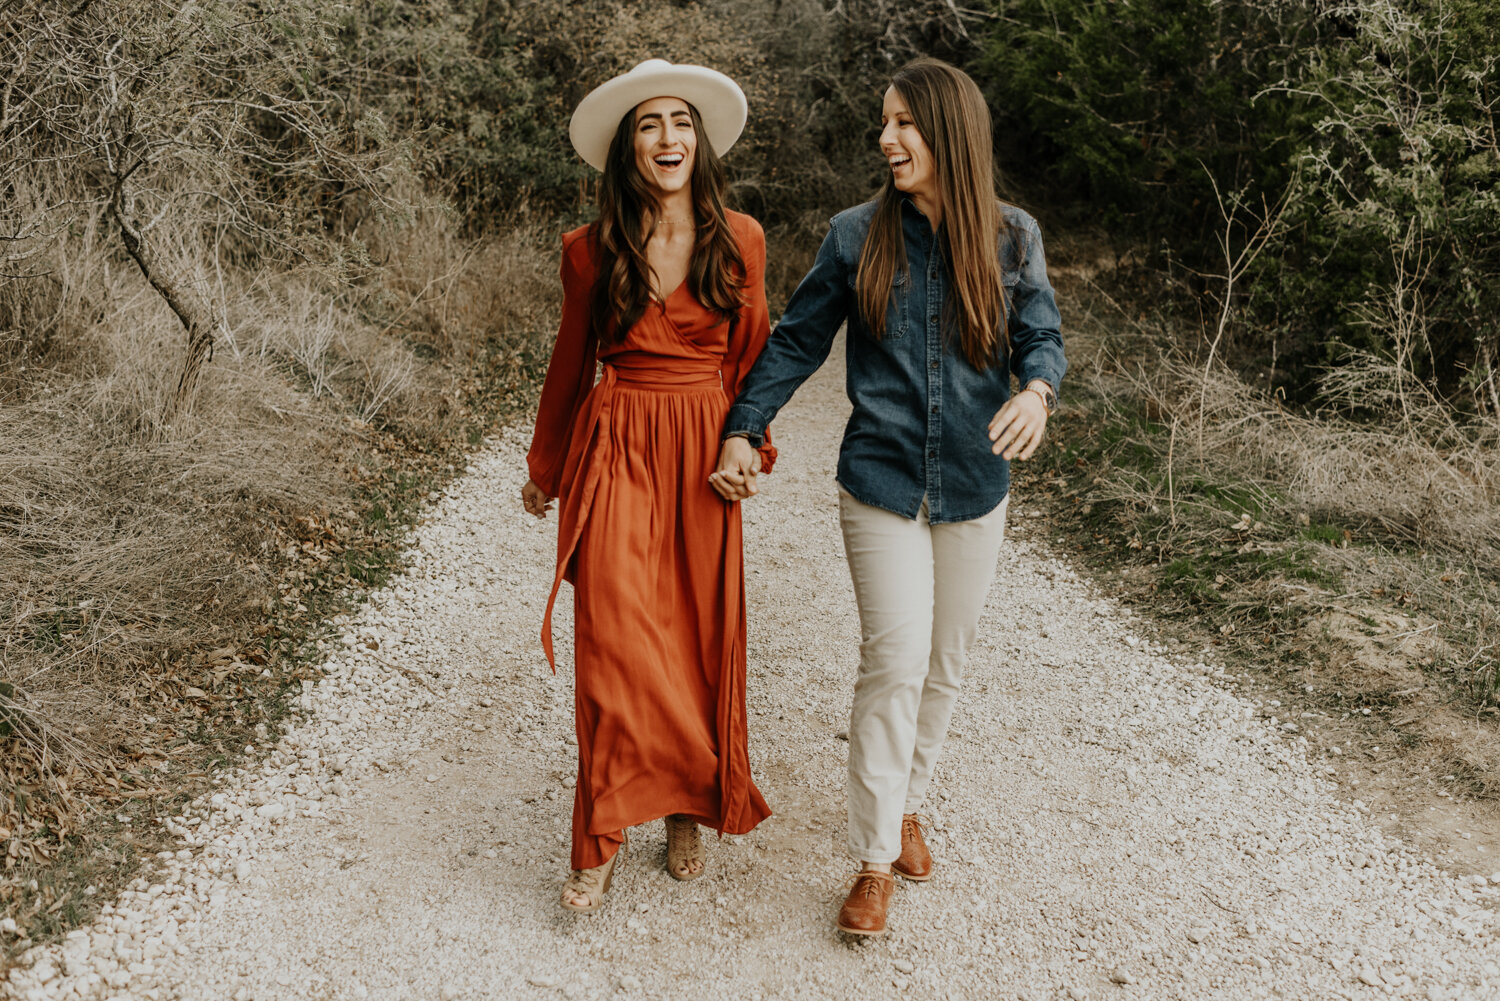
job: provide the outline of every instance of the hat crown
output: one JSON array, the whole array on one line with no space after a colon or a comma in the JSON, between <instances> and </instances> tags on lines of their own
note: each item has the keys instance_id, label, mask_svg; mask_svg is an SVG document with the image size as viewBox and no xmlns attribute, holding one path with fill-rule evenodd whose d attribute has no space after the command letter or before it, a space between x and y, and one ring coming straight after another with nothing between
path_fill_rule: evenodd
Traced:
<instances>
[{"instance_id":1,"label":"hat crown","mask_svg":"<svg viewBox=\"0 0 1500 1001\"><path fill-rule=\"evenodd\" d=\"M658 58L651 58L641 62L628 71L628 75L643 74L672 68L673 64L666 60Z\"/></svg>"}]
</instances>

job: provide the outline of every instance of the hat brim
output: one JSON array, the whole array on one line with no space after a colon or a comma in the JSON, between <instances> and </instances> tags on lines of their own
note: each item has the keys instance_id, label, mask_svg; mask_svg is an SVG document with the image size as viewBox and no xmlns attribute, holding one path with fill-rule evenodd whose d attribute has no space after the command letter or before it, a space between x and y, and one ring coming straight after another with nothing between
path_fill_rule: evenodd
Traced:
<instances>
[{"instance_id":1,"label":"hat brim","mask_svg":"<svg viewBox=\"0 0 1500 1001\"><path fill-rule=\"evenodd\" d=\"M716 153L722 155L735 143L743 131L749 109L744 93L731 78L708 67L672 64L662 60L648 60L626 73L607 81L586 95L575 110L569 128L570 139L576 151L591 166L601 171L605 169L609 147L625 114L644 101L662 97L676 97L690 104L698 111L707 139Z\"/></svg>"}]
</instances>

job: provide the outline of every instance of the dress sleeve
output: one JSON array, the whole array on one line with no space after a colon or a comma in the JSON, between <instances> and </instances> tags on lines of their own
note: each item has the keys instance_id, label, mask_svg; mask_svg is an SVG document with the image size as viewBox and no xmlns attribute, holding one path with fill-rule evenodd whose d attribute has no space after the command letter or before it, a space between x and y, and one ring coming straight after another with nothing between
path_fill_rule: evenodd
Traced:
<instances>
[{"instance_id":1,"label":"dress sleeve","mask_svg":"<svg viewBox=\"0 0 1500 1001\"><path fill-rule=\"evenodd\" d=\"M733 337L722 369L724 389L732 401L738 396L748 375L766 344L770 334L769 312L765 288L766 252L764 233L759 223L749 218L748 224L739 235L740 248L746 268L745 300L733 324ZM762 459L761 472L770 472L776 460L777 453L768 428L757 447Z\"/></svg>"},{"instance_id":2,"label":"dress sleeve","mask_svg":"<svg viewBox=\"0 0 1500 1001\"><path fill-rule=\"evenodd\" d=\"M598 345L589 320L589 301L592 281L585 268L587 248L584 236L564 243L561 266L563 297L561 321L540 398L532 443L527 458L530 477L551 498L561 492L560 482L578 409L594 383Z\"/></svg>"}]
</instances>

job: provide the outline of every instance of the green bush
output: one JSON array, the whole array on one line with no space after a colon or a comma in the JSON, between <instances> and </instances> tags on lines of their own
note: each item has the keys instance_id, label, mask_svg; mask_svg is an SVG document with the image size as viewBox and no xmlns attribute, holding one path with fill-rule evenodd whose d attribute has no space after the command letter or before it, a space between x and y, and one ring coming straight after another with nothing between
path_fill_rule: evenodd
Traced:
<instances>
[{"instance_id":1,"label":"green bush","mask_svg":"<svg viewBox=\"0 0 1500 1001\"><path fill-rule=\"evenodd\" d=\"M1248 0L997 0L970 65L994 101L1002 161L1018 181L1107 230L1120 246L1144 247L1195 290L1223 298L1225 211L1232 256L1286 200L1276 233L1239 286L1249 292L1227 344L1242 367L1269 363L1297 391L1308 392L1319 372L1354 349L1387 358L1451 395L1467 387L1479 407L1500 413L1494 370L1500 351L1495 317L1500 313L1500 163L1495 128L1500 11L1486 0L1378 0L1361 4Z\"/></svg>"},{"instance_id":2,"label":"green bush","mask_svg":"<svg viewBox=\"0 0 1500 1001\"><path fill-rule=\"evenodd\" d=\"M1312 362L1325 362L1351 348L1393 359L1403 368L1451 393L1468 388L1480 404L1500 413L1492 369L1500 353L1500 186L1500 161L1494 115L1500 81L1500 11L1484 0L1383 0L1333 10L1349 29L1315 55L1295 92L1313 99L1317 117L1298 143L1295 157L1304 175L1289 209L1289 227L1274 256L1266 257L1255 274L1255 316L1273 316L1286 342Z\"/></svg>"},{"instance_id":3,"label":"green bush","mask_svg":"<svg viewBox=\"0 0 1500 1001\"><path fill-rule=\"evenodd\" d=\"M1223 191L1254 185L1272 191L1287 183L1291 145L1305 112L1297 100L1256 100L1265 85L1297 70L1318 30L1312 16L1301 6L1253 0L1134 0L998 0L990 5L996 17L981 35L970 69L985 88L996 114L998 151L1003 167L1022 185L1104 227L1122 244L1171 242L1177 255L1201 255L1217 220L1214 180Z\"/></svg>"}]
</instances>

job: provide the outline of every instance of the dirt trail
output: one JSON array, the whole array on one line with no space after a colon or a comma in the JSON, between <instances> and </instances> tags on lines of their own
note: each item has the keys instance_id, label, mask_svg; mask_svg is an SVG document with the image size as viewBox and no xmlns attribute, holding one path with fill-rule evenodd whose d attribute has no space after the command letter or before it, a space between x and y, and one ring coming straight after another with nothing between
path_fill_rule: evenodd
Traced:
<instances>
[{"instance_id":1,"label":"dirt trail","mask_svg":"<svg viewBox=\"0 0 1500 1001\"><path fill-rule=\"evenodd\" d=\"M900 885L888 937L851 945L831 928L852 865L844 854L844 732L856 660L857 623L838 531L832 470L845 412L840 365L832 362L805 387L774 427L783 458L746 509L751 629L749 698L753 769L777 815L749 836L711 842L708 874L684 885L665 875L661 825L639 827L603 912L568 916L554 903L565 871L573 760L570 672L549 675L536 638L550 573L554 526L521 515L522 435L495 442L437 505L413 544L411 569L341 631L327 680L305 692L306 720L285 736L281 754L229 782L182 821L183 846L151 887L139 882L95 927L38 956L8 987L15 997L465 999L502 998L947 999L1500 997L1495 887L1445 876L1336 800L1324 760L1310 763L1292 725L1229 692L1212 665L1174 659L1134 632L1130 612L1098 597L1032 535L1024 496L1012 503L1012 530L929 807L939 874L929 885Z\"/></svg>"}]
</instances>

